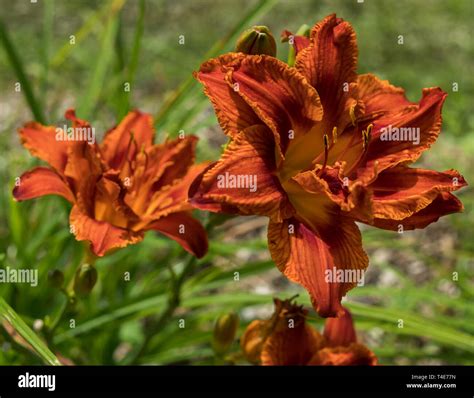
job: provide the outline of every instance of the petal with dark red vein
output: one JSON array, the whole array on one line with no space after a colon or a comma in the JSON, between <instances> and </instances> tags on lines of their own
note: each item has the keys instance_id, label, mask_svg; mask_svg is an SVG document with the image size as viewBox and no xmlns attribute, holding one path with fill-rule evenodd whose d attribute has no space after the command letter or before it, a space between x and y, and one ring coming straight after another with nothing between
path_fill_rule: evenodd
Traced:
<instances>
[{"instance_id":1,"label":"petal with dark red vein","mask_svg":"<svg viewBox=\"0 0 474 398\"><path fill-rule=\"evenodd\" d=\"M107 132L101 146L102 155L111 168L116 169L120 169L124 162L128 159L134 159L137 153L141 151L142 147L147 148L152 145L154 136L153 121L151 115L135 110L127 114L123 120L115 127Z\"/></svg>"},{"instance_id":2,"label":"petal with dark red vein","mask_svg":"<svg viewBox=\"0 0 474 398\"><path fill-rule=\"evenodd\" d=\"M238 134L243 130L253 125L262 123L252 108L239 96L234 87L232 87L226 79L226 75L230 71L229 67L234 63L247 56L241 53L231 53L208 61L202 64L199 71L194 73L195 78L204 85L204 91L213 105L218 120L225 134L233 137Z\"/></svg>"},{"instance_id":3,"label":"petal with dark red vein","mask_svg":"<svg viewBox=\"0 0 474 398\"><path fill-rule=\"evenodd\" d=\"M319 96L316 90L307 83L306 79L293 68L273 57L262 55L247 55L238 62L233 63L227 77L231 85L237 89L237 93L248 103L260 118L274 133L277 146L284 154L290 141L310 131L314 124L322 120L323 110Z\"/></svg>"},{"instance_id":4,"label":"petal with dark red vein","mask_svg":"<svg viewBox=\"0 0 474 398\"><path fill-rule=\"evenodd\" d=\"M374 218L372 225L378 228L396 231L405 230L422 229L432 223L437 221L441 217L450 214L461 212L463 211L463 205L459 199L449 192L441 192L430 204L418 212L402 220L394 220L378 218Z\"/></svg>"},{"instance_id":5,"label":"petal with dark red vein","mask_svg":"<svg viewBox=\"0 0 474 398\"><path fill-rule=\"evenodd\" d=\"M348 219L340 217L333 224L314 232L302 223L294 219L287 220L281 223L270 222L268 232L269 247L272 257L280 271L291 280L302 285L310 294L314 308L322 317L332 317L343 314L344 310L340 302L345 293L355 286L360 277L359 273L365 271L368 265L368 258L362 247L360 231L354 222ZM339 275L338 270L342 270L342 283ZM350 275L354 280L350 280L344 275Z\"/></svg>"},{"instance_id":6,"label":"petal with dark red vein","mask_svg":"<svg viewBox=\"0 0 474 398\"><path fill-rule=\"evenodd\" d=\"M350 24L332 14L313 27L310 38L311 44L303 50L298 53L295 66L300 73L305 76L308 81L317 91L321 99L325 114L325 119L331 128L343 110L347 101L349 84L356 81L357 58L358 54L355 32Z\"/></svg>"},{"instance_id":7,"label":"petal with dark red vein","mask_svg":"<svg viewBox=\"0 0 474 398\"><path fill-rule=\"evenodd\" d=\"M250 127L237 136L230 143L219 161L203 175L198 188L194 190L191 202L195 207L205 210L216 211L221 210L227 206L237 210L242 215L264 215L276 220L287 218L293 214L293 209L277 178L274 174L276 167L275 163L274 142L273 135L264 125Z\"/></svg>"},{"instance_id":8,"label":"petal with dark red vein","mask_svg":"<svg viewBox=\"0 0 474 398\"><path fill-rule=\"evenodd\" d=\"M153 222L146 228L148 229L157 231L178 242L185 250L199 258L203 257L206 254L208 247L207 233L199 221L193 218L191 214L186 212L180 212L178 213L174 213Z\"/></svg>"},{"instance_id":9,"label":"petal with dark red vein","mask_svg":"<svg viewBox=\"0 0 474 398\"><path fill-rule=\"evenodd\" d=\"M314 329L303 321L299 325L297 324L291 329L287 324L284 329L276 331L270 335L263 345L261 356L262 365L286 366L297 365L306 365L313 355L322 346L322 336Z\"/></svg>"},{"instance_id":10,"label":"petal with dark red vein","mask_svg":"<svg viewBox=\"0 0 474 398\"><path fill-rule=\"evenodd\" d=\"M42 167L38 167L24 173L20 178L19 183L13 190L13 195L16 200L21 201L39 197L46 195L58 195L63 197L70 202L73 203L75 199L73 194L64 180L54 171L48 168Z\"/></svg>"},{"instance_id":11,"label":"petal with dark red vein","mask_svg":"<svg viewBox=\"0 0 474 398\"><path fill-rule=\"evenodd\" d=\"M372 175L375 167L380 172L401 163L413 162L437 140L441 127L441 109L447 94L438 88L423 89L423 97L418 105L410 105L396 113L388 113L373 122L372 136L365 154L359 160L357 164L348 165L348 176L352 178L367 180L367 176ZM391 135L390 131L398 131L399 135Z\"/></svg>"},{"instance_id":12,"label":"petal with dark red vein","mask_svg":"<svg viewBox=\"0 0 474 398\"><path fill-rule=\"evenodd\" d=\"M82 241L89 241L91 244L91 249L94 254L100 257L112 249L124 247L130 244L134 244L140 242L143 238L143 232L136 232L117 227L105 221L97 221L81 211L77 205L71 209L70 220L71 230L74 234L77 240Z\"/></svg>"},{"instance_id":13,"label":"petal with dark red vein","mask_svg":"<svg viewBox=\"0 0 474 398\"><path fill-rule=\"evenodd\" d=\"M23 128L19 129L19 133L23 146L29 150L31 154L45 161L60 173L63 173L65 167L67 162L67 151L68 145L66 141L56 139L59 138L64 138L64 131L53 126L44 126L36 122L28 122Z\"/></svg>"},{"instance_id":14,"label":"petal with dark red vein","mask_svg":"<svg viewBox=\"0 0 474 398\"><path fill-rule=\"evenodd\" d=\"M443 172L439 172L423 169L410 168L406 166L397 166L386 170L379 174L375 182L371 184L368 188L373 191L373 202L374 216L377 218L382 218L394 220L402 220L421 210L427 206L438 196L440 192L449 192L459 189L467 184L463 177L455 170L450 170Z\"/></svg>"}]
</instances>

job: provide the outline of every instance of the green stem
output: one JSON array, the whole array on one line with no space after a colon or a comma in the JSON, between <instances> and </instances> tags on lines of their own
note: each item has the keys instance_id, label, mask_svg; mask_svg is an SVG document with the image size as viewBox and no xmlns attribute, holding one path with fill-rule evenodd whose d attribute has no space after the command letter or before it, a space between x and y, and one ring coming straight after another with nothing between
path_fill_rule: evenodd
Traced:
<instances>
[{"instance_id":1,"label":"green stem","mask_svg":"<svg viewBox=\"0 0 474 398\"><path fill-rule=\"evenodd\" d=\"M145 329L144 341L139 348L131 357L128 362L133 365L138 363L139 358L145 353L152 339L168 322L180 304L181 300L181 289L184 282L193 269L196 261L196 256L191 255L178 278L172 272L172 290L166 307L158 318L152 318Z\"/></svg>"},{"instance_id":2,"label":"green stem","mask_svg":"<svg viewBox=\"0 0 474 398\"><path fill-rule=\"evenodd\" d=\"M65 296L65 300L62 304L57 314L51 323L50 323L45 331L45 338L50 346L53 342L54 334L61 322L65 317L68 312L75 308L77 302L77 298L74 289L74 282L77 270L84 264L94 264L97 257L93 254L86 245L84 253L83 259L76 268L73 274L71 279L65 288L61 288L61 293Z\"/></svg>"}]
</instances>

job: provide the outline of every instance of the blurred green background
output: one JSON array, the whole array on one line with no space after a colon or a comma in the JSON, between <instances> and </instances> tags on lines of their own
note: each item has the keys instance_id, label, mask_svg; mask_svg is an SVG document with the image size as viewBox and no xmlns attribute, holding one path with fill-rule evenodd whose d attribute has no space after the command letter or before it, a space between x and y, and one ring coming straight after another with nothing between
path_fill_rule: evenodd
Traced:
<instances>
[{"instance_id":1,"label":"blurred green background","mask_svg":"<svg viewBox=\"0 0 474 398\"><path fill-rule=\"evenodd\" d=\"M14 179L37 162L20 146L16 129L33 118L50 124L64 125L64 111L69 107L78 108L78 116L89 119L100 133L115 124L131 107L155 114L159 142L180 132L199 135L199 159L218 159L224 139L209 103L190 75L207 57L231 50L239 32L255 24L269 26L277 38L284 28L294 32L303 24L311 25L333 12L352 23L357 33L359 50L359 73L372 72L406 89L409 100L418 101L423 87L439 86L449 93L443 112L443 130L437 143L419 162L424 167L440 170L455 168L473 183L474 121L474 44L472 32L474 0L364 0L315 1L311 0L249 1L213 0L148 1L29 0L0 0L0 267L39 269L40 286L0 284L0 295L18 314L17 330L25 337L33 329L63 361L78 364L122 364L126 363L201 364L241 363L237 340L230 353L232 359L216 358L211 347L213 322L219 314L234 311L242 318L238 337L250 320L270 316L273 296L284 298L300 292L298 302L309 304L306 292L280 276L269 256L266 243L266 219L254 217L230 219L210 229L210 253L196 264L181 288L182 298L171 318L152 329L153 319L167 308L173 275L179 273L188 259L177 244L150 232L144 242L117 252L96 262L100 280L90 296L82 300L59 321L53 334L44 331L56 320L65 302L62 293L47 284L48 270L60 269L69 281L82 258L83 246L69 234L67 204L59 198L47 197L19 204L12 201L11 192ZM465 206L465 213L448 216L424 230L400 234L363 227L364 244L371 260L365 286L350 291L346 303L353 313L360 339L378 355L382 364L474 364L474 241L471 236L474 223L472 187L458 193ZM0 329L0 364L41 364L49 354L37 355L7 326ZM278 44L278 56L286 61L288 44ZM310 321L320 328L323 322L312 312ZM203 221L218 224L216 219L200 214ZM15 82L21 82L22 92L15 92ZM127 81L132 89L129 93L122 90ZM185 328L179 328L178 320L185 319ZM124 281L125 272L130 272L131 281ZM404 45L398 44L399 35L403 35ZM75 319L75 328L70 328L70 319Z\"/></svg>"}]
</instances>

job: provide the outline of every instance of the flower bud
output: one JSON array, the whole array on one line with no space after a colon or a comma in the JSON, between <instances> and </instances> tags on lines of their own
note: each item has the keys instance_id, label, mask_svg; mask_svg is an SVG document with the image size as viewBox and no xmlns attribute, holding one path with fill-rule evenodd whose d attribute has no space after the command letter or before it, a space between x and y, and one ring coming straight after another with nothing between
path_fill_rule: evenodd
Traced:
<instances>
[{"instance_id":1,"label":"flower bud","mask_svg":"<svg viewBox=\"0 0 474 398\"><path fill-rule=\"evenodd\" d=\"M63 272L57 269L55 269L48 272L48 281L51 286L55 288L59 289L63 286L64 280L64 276Z\"/></svg>"},{"instance_id":2,"label":"flower bud","mask_svg":"<svg viewBox=\"0 0 474 398\"><path fill-rule=\"evenodd\" d=\"M237 314L233 313L229 313L220 316L217 320L214 327L213 338L213 348L216 353L220 355L228 351L234 341L235 337L239 324L239 318Z\"/></svg>"},{"instance_id":3,"label":"flower bud","mask_svg":"<svg viewBox=\"0 0 474 398\"><path fill-rule=\"evenodd\" d=\"M264 54L272 56L276 56L276 43L274 38L269 29L265 26L254 26L254 27L243 32L239 38L236 45L236 51L244 53L253 55Z\"/></svg>"},{"instance_id":4,"label":"flower bud","mask_svg":"<svg viewBox=\"0 0 474 398\"><path fill-rule=\"evenodd\" d=\"M78 269L75 276L74 283L74 292L79 295L82 296L89 294L91 292L97 281L98 276L97 275L97 271L93 265L89 264L82 264Z\"/></svg>"},{"instance_id":5,"label":"flower bud","mask_svg":"<svg viewBox=\"0 0 474 398\"><path fill-rule=\"evenodd\" d=\"M245 357L250 363L257 364L260 362L261 352L267 336L268 322L259 320L254 320L249 325L240 339L240 343L242 351Z\"/></svg>"}]
</instances>

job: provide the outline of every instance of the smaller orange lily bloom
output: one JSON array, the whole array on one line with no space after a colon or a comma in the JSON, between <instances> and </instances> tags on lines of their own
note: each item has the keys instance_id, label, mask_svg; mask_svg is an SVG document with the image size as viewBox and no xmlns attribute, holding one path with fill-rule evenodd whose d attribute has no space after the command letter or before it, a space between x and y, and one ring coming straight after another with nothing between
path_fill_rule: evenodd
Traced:
<instances>
[{"instance_id":1,"label":"smaller orange lily bloom","mask_svg":"<svg viewBox=\"0 0 474 398\"><path fill-rule=\"evenodd\" d=\"M194 165L194 155L197 138L191 135L183 139L170 140L158 145L153 144L155 134L151 115L136 110L131 112L115 127L109 130L100 145L96 143L94 130L86 121L76 118L74 110L68 110L64 116L72 122L72 127L62 129L33 122L27 123L19 132L22 143L32 154L48 163L51 167L37 167L23 174L13 190L15 200L21 201L52 194L62 196L73 205L70 215L71 231L79 241L89 241L94 255L101 256L112 249L137 243L143 239L145 231L152 230L157 231L178 242L184 249L198 257L202 257L208 250L207 234L200 222L191 216L192 207L187 200L187 192L192 181L205 168L206 164Z\"/></svg>"},{"instance_id":2,"label":"smaller orange lily bloom","mask_svg":"<svg viewBox=\"0 0 474 398\"><path fill-rule=\"evenodd\" d=\"M333 365L338 366L367 365L372 366L377 365L377 358L368 348L357 342L356 334L350 312L346 308L340 318L330 318L326 320L323 336L315 329L306 323L306 319L308 311L288 300L283 301L275 299L275 312L269 320L256 320L250 323L241 339L241 347L246 358L252 363L264 365Z\"/></svg>"}]
</instances>

